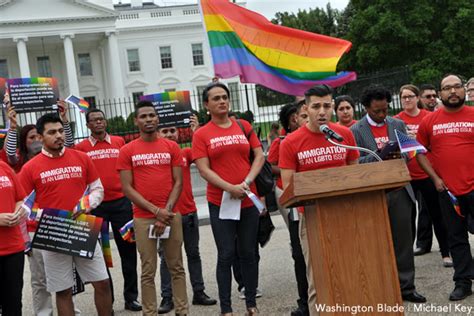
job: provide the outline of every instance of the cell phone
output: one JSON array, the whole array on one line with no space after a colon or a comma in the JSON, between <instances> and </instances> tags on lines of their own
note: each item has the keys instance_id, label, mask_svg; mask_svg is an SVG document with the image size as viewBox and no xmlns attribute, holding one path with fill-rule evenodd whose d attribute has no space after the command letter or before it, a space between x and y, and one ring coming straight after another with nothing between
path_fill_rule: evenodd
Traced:
<instances>
[{"instance_id":1,"label":"cell phone","mask_svg":"<svg viewBox=\"0 0 474 316\"><path fill-rule=\"evenodd\" d=\"M390 141L386 143L385 143L378 154L381 159L384 160L389 154L394 152L399 151L399 149L398 142L394 141Z\"/></svg>"}]
</instances>

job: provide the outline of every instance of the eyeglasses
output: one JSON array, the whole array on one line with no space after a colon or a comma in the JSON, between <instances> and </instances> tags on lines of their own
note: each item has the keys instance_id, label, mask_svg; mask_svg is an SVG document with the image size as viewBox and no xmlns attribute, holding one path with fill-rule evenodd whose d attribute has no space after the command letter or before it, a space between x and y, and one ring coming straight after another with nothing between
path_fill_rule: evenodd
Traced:
<instances>
[{"instance_id":1,"label":"eyeglasses","mask_svg":"<svg viewBox=\"0 0 474 316\"><path fill-rule=\"evenodd\" d=\"M434 99L438 96L435 94L429 94L431 95L426 95L422 96L422 98L427 99Z\"/></svg>"},{"instance_id":2,"label":"eyeglasses","mask_svg":"<svg viewBox=\"0 0 474 316\"><path fill-rule=\"evenodd\" d=\"M402 96L401 99L404 100L412 100L417 97L415 96L417 95L410 95L406 96Z\"/></svg>"},{"instance_id":3,"label":"eyeglasses","mask_svg":"<svg viewBox=\"0 0 474 316\"><path fill-rule=\"evenodd\" d=\"M462 84L461 83L457 83L459 84L445 86L441 88L442 91L447 92L453 90L451 89L459 90L464 88Z\"/></svg>"}]
</instances>

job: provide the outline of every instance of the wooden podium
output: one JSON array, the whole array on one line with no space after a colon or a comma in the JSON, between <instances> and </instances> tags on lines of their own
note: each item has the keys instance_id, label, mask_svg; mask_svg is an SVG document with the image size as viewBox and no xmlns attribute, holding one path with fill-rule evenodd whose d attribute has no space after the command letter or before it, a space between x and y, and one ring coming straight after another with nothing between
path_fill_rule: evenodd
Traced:
<instances>
[{"instance_id":1,"label":"wooden podium","mask_svg":"<svg viewBox=\"0 0 474 316\"><path fill-rule=\"evenodd\" d=\"M295 173L290 184L284 192L280 200L285 207L304 206L308 240L318 304L329 306L370 306L374 308L363 314L381 314L377 310L382 304L388 308L395 306L403 306L398 277L386 200L386 189L397 189L406 185L411 179L405 162L401 160L388 161ZM320 315L340 315L340 312L324 313ZM404 314L399 311L392 314ZM384 308L384 314L388 311Z\"/></svg>"}]
</instances>

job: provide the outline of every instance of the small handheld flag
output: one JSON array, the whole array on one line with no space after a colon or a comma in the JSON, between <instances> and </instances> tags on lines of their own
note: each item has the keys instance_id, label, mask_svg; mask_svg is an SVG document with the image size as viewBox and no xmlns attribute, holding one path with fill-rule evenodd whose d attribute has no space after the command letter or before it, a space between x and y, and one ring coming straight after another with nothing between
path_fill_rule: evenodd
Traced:
<instances>
[{"instance_id":1,"label":"small handheld flag","mask_svg":"<svg viewBox=\"0 0 474 316\"><path fill-rule=\"evenodd\" d=\"M27 212L28 213L28 217L31 219L32 216L36 217L36 213L38 212L33 212L35 202L36 194L35 190L33 190L24 200L22 206Z\"/></svg>"},{"instance_id":2,"label":"small handheld flag","mask_svg":"<svg viewBox=\"0 0 474 316\"><path fill-rule=\"evenodd\" d=\"M110 243L109 222L104 220L102 224L101 231L101 243L104 257L106 264L106 266L110 268L113 267L113 263L111 250Z\"/></svg>"},{"instance_id":3,"label":"small handheld flag","mask_svg":"<svg viewBox=\"0 0 474 316\"><path fill-rule=\"evenodd\" d=\"M128 222L122 227L121 227L119 231L121 235L123 240L130 242L130 243L135 242L134 227L133 219Z\"/></svg>"},{"instance_id":4,"label":"small handheld flag","mask_svg":"<svg viewBox=\"0 0 474 316\"><path fill-rule=\"evenodd\" d=\"M10 128L10 121L7 121L5 125L5 128L1 129L0 130L0 139L5 138L7 135L8 131Z\"/></svg>"},{"instance_id":5,"label":"small handheld flag","mask_svg":"<svg viewBox=\"0 0 474 316\"><path fill-rule=\"evenodd\" d=\"M89 188L86 188L86 189L83 195L76 206L74 210L74 212L83 211L90 209L89 194Z\"/></svg>"},{"instance_id":6,"label":"small handheld flag","mask_svg":"<svg viewBox=\"0 0 474 316\"><path fill-rule=\"evenodd\" d=\"M461 212L460 206L458 201L456 197L448 190L447 191L447 192L449 196L454 208L456 212L459 216L464 217Z\"/></svg>"},{"instance_id":7,"label":"small handheld flag","mask_svg":"<svg viewBox=\"0 0 474 316\"><path fill-rule=\"evenodd\" d=\"M426 148L417 141L415 139L411 138L407 135L397 130L395 130L396 137L399 145L400 150L401 154L406 153L409 159L410 159L414 158L417 154L423 154L427 152Z\"/></svg>"},{"instance_id":8,"label":"small handheld flag","mask_svg":"<svg viewBox=\"0 0 474 316\"><path fill-rule=\"evenodd\" d=\"M83 113L87 112L87 109L88 111L90 105L89 104L87 101L81 98L77 97L73 95L69 95L65 100L67 102L73 105L78 107L79 110Z\"/></svg>"}]
</instances>

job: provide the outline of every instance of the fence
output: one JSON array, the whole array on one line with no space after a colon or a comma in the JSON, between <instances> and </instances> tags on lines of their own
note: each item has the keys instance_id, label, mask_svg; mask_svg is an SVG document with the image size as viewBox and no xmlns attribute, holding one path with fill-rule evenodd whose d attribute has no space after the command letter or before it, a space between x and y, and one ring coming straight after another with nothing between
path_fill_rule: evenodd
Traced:
<instances>
[{"instance_id":1,"label":"fence","mask_svg":"<svg viewBox=\"0 0 474 316\"><path fill-rule=\"evenodd\" d=\"M282 105L293 101L294 97L282 94L257 85L243 85L230 87L231 95L231 108L238 116L253 123L257 133L263 141L270 130L271 123L278 121L278 114ZM337 89L335 96L343 94L350 94L357 102L355 115L358 120L364 113L363 109L358 101L362 90L367 86L374 83L382 84L394 93L391 105L391 115L395 114L402 110L398 94L398 89L402 85L410 82L410 74L407 66L393 70L364 76L360 76L358 80ZM103 100L91 105L103 111L108 121L108 130L111 134L124 136L128 141L138 136L138 131L134 124L133 118L134 104L138 101L131 98L120 98L122 99ZM76 140L87 137L88 133L83 114L76 109L69 107L68 112ZM209 120L202 102L202 88L190 93L193 110L198 116L201 124L205 124ZM33 124L45 112L18 114L18 125ZM1 113L0 126L5 126L5 113ZM183 142L187 140L186 133L184 133Z\"/></svg>"}]
</instances>

